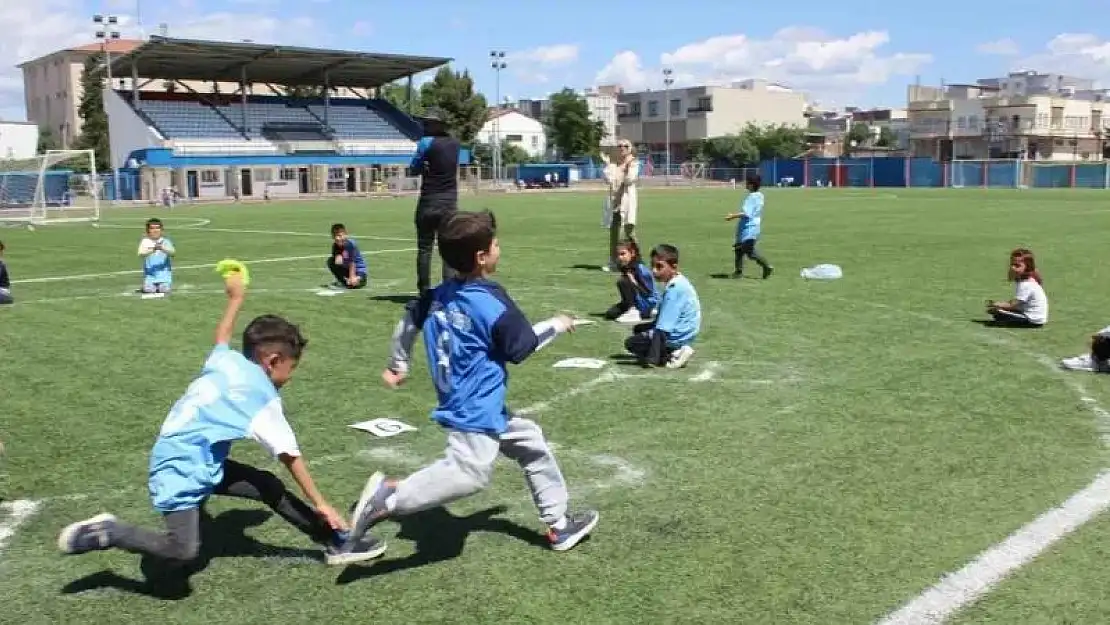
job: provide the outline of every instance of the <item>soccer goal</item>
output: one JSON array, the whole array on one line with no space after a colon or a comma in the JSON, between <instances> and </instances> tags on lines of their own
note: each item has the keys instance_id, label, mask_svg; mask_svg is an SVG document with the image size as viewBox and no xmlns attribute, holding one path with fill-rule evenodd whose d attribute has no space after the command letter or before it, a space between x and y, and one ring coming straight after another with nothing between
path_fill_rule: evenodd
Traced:
<instances>
[{"instance_id":1,"label":"soccer goal","mask_svg":"<svg viewBox=\"0 0 1110 625\"><path fill-rule=\"evenodd\" d=\"M97 221L100 216L100 183L96 171L95 156L93 150L52 150L33 158L0 160L0 223L13 224L40 224Z\"/></svg>"}]
</instances>

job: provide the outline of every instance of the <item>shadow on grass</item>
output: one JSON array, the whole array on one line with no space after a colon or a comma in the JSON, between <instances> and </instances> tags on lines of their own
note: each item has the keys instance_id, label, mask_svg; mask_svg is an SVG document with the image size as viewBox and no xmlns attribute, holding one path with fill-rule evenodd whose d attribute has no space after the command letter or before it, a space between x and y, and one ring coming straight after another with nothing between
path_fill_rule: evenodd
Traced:
<instances>
[{"instance_id":1,"label":"shadow on grass","mask_svg":"<svg viewBox=\"0 0 1110 625\"><path fill-rule=\"evenodd\" d=\"M269 510L231 510L213 518L206 513L202 513L200 533L202 541L198 558L187 565L175 565L155 556L143 556L140 567L144 578L139 580L123 576L109 570L103 570L70 582L61 589L62 594L76 594L89 591L109 588L165 600L180 600L192 595L189 577L204 570L215 557L264 557L309 558L322 561L321 549L301 549L280 547L259 542L245 534L246 529L259 526L273 515Z\"/></svg>"},{"instance_id":2,"label":"shadow on grass","mask_svg":"<svg viewBox=\"0 0 1110 625\"><path fill-rule=\"evenodd\" d=\"M985 327L998 328L1021 329L1041 329L1043 326L1029 324L1018 321L1008 321L992 319L983 319L971 319L970 321Z\"/></svg>"},{"instance_id":3,"label":"shadow on grass","mask_svg":"<svg viewBox=\"0 0 1110 625\"><path fill-rule=\"evenodd\" d=\"M568 267L569 269L602 272L606 268L602 265L594 264L575 264Z\"/></svg>"},{"instance_id":4,"label":"shadow on grass","mask_svg":"<svg viewBox=\"0 0 1110 625\"><path fill-rule=\"evenodd\" d=\"M396 519L400 527L396 537L414 541L416 550L412 555L403 558L350 566L341 573L336 583L343 585L361 580L451 560L462 554L468 535L475 532L493 532L508 536L537 547L547 547L547 542L541 534L506 519L493 518L507 511L505 506L497 506L465 516L455 516L444 508L440 507Z\"/></svg>"},{"instance_id":5,"label":"shadow on grass","mask_svg":"<svg viewBox=\"0 0 1110 625\"><path fill-rule=\"evenodd\" d=\"M405 305L418 298L415 294L391 294L389 295L376 295L368 297L372 301L377 301L391 303L401 305Z\"/></svg>"}]
</instances>

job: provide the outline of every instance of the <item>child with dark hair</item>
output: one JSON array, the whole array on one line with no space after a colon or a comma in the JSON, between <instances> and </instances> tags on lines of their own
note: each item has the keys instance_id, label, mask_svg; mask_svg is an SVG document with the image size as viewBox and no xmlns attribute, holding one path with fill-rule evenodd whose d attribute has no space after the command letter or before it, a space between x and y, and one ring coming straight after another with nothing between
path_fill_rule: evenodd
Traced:
<instances>
[{"instance_id":1,"label":"child with dark hair","mask_svg":"<svg viewBox=\"0 0 1110 625\"><path fill-rule=\"evenodd\" d=\"M199 557L201 509L213 494L261 501L323 548L327 563L335 565L377 558L385 551L385 543L377 542L339 551L347 537L345 521L317 490L292 430L285 417L279 391L295 371L307 342L296 326L280 317L266 314L251 321L242 334L242 353L229 347L236 317L245 299L242 275L234 274L227 279L227 305L215 333L215 344L199 376L171 409L151 450L148 485L154 508L163 515L166 532L155 532L122 523L111 514L102 514L67 526L58 537L59 550L71 555L112 548L159 557L178 567ZM232 442L249 438L258 442L284 465L311 503L311 507L287 489L277 475L229 458Z\"/></svg>"},{"instance_id":2,"label":"child with dark hair","mask_svg":"<svg viewBox=\"0 0 1110 625\"><path fill-rule=\"evenodd\" d=\"M336 286L349 289L359 289L365 287L368 281L368 275L367 264L356 243L349 236L345 227L341 222L331 225L331 234L333 241L331 253L326 264L335 281Z\"/></svg>"},{"instance_id":3,"label":"child with dark hair","mask_svg":"<svg viewBox=\"0 0 1110 625\"><path fill-rule=\"evenodd\" d=\"M986 312L993 317L993 324L1007 327L1040 328L1047 323L1049 310L1047 297L1043 287L1043 281L1037 269L1036 262L1033 252L1022 247L1011 251L1008 273L1009 280L1015 283L1015 296L1009 301L986 301Z\"/></svg>"},{"instance_id":4,"label":"child with dark hair","mask_svg":"<svg viewBox=\"0 0 1110 625\"><path fill-rule=\"evenodd\" d=\"M0 305L13 303L13 299L11 295L11 287L10 278L5 264L3 258L5 248L4 244L0 241Z\"/></svg>"},{"instance_id":5,"label":"child with dark hair","mask_svg":"<svg viewBox=\"0 0 1110 625\"><path fill-rule=\"evenodd\" d=\"M761 222L765 199L761 189L761 175L752 173L747 176L745 184L749 193L745 198L740 211L726 215L726 221L739 220L734 247L734 278L741 278L743 274L743 263L745 255L762 267L762 278L767 280L772 274L774 269L770 264L755 248L761 233Z\"/></svg>"},{"instance_id":6,"label":"child with dark hair","mask_svg":"<svg viewBox=\"0 0 1110 625\"><path fill-rule=\"evenodd\" d=\"M174 245L170 239L165 236L163 223L158 217L146 220L144 235L137 251L143 262L143 283L140 292L148 294L168 294L172 287L172 260L176 252Z\"/></svg>"},{"instance_id":7,"label":"child with dark hair","mask_svg":"<svg viewBox=\"0 0 1110 625\"><path fill-rule=\"evenodd\" d=\"M1060 364L1062 368L1075 371L1085 371L1099 373L1110 373L1110 325L1095 333L1091 338L1089 351L1084 354L1062 360Z\"/></svg>"},{"instance_id":8,"label":"child with dark hair","mask_svg":"<svg viewBox=\"0 0 1110 625\"><path fill-rule=\"evenodd\" d=\"M616 284L620 298L618 302L605 312L606 319L622 322L638 323L651 317L652 312L658 303L654 280L651 271L642 261L638 244L633 240L625 240L617 245L617 258L620 276Z\"/></svg>"},{"instance_id":9,"label":"child with dark hair","mask_svg":"<svg viewBox=\"0 0 1110 625\"><path fill-rule=\"evenodd\" d=\"M522 470L553 550L562 551L574 547L594 529L600 517L596 511L570 513L568 489L554 454L537 423L512 413L506 404L508 363L519 364L560 334L573 330L573 320L562 315L532 325L501 286L489 279L501 258L495 219L491 213L458 212L438 230L439 250L444 263L458 273L409 304L394 333L391 358L381 377L389 387L398 387L410 372L411 353L417 334L422 332L429 367L438 402L431 416L446 432L447 444L444 457L401 480L387 479L379 472L370 477L354 510L350 540L354 541L386 518L410 515L472 495L488 487L499 454L516 462Z\"/></svg>"},{"instance_id":10,"label":"child with dark hair","mask_svg":"<svg viewBox=\"0 0 1110 625\"><path fill-rule=\"evenodd\" d=\"M679 271L679 253L677 248L668 244L660 244L651 251L652 272L655 279L663 285L656 321L637 325L634 329L634 334L626 340L625 346L628 352L636 356L647 366L674 368L683 368L694 354L692 344L700 331L701 317L700 299L691 282Z\"/></svg>"}]
</instances>

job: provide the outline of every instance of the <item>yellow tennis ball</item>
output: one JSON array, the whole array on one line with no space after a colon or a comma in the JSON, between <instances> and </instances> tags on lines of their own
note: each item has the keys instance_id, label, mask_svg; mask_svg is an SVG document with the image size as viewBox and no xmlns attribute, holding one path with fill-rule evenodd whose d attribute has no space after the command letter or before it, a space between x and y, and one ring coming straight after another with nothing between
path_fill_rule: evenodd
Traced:
<instances>
[{"instance_id":1,"label":"yellow tennis ball","mask_svg":"<svg viewBox=\"0 0 1110 625\"><path fill-rule=\"evenodd\" d=\"M240 261L232 259L225 259L216 264L215 270L226 280L233 274L237 273L241 275L243 284L248 286L250 279L249 272L245 264Z\"/></svg>"}]
</instances>

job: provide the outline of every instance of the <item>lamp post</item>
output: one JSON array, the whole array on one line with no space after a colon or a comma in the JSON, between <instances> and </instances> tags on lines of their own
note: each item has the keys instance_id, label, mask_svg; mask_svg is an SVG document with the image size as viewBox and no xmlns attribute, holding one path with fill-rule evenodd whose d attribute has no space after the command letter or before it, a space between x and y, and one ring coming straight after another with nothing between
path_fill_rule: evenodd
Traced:
<instances>
[{"instance_id":1,"label":"lamp post","mask_svg":"<svg viewBox=\"0 0 1110 625\"><path fill-rule=\"evenodd\" d=\"M501 109L500 86L500 74L507 66L505 59L505 52L501 50L490 51L491 65L495 72L495 102L497 106L493 123L493 170L494 182L499 184L501 178L502 156L500 138L500 119Z\"/></svg>"},{"instance_id":2,"label":"lamp post","mask_svg":"<svg viewBox=\"0 0 1110 625\"><path fill-rule=\"evenodd\" d=\"M108 89L112 90L112 75L110 49L110 42L120 38L119 23L117 16L110 15L94 14L93 19L95 37L100 43L106 69L106 84ZM109 156L112 168L113 184L113 202L119 202L121 198L121 191L119 183L119 173L114 156L111 152L111 125L108 124Z\"/></svg>"},{"instance_id":3,"label":"lamp post","mask_svg":"<svg viewBox=\"0 0 1110 625\"><path fill-rule=\"evenodd\" d=\"M664 105L666 109L665 118L665 181L669 185L671 165L671 143L670 139L671 121L670 89L674 82L673 75L673 70L664 67L663 72L664 77L663 82L665 89L665 100Z\"/></svg>"}]
</instances>

